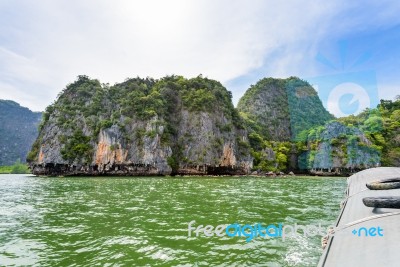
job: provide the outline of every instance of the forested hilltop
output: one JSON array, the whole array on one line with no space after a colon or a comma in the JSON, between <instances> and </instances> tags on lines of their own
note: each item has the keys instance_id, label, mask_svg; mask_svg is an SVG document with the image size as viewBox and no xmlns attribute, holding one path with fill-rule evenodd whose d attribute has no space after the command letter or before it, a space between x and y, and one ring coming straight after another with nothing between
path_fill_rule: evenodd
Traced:
<instances>
[{"instance_id":1,"label":"forested hilltop","mask_svg":"<svg viewBox=\"0 0 400 267\"><path fill-rule=\"evenodd\" d=\"M112 86L86 76L80 76L60 93L58 99L44 111L38 135L27 158L34 173L45 175L178 175L191 174L195 175L246 174L253 172L263 175L272 172L305 172L324 175L341 175L376 166L399 166L400 146L400 100L390 101L382 100L378 108L366 110L359 115L336 119L323 106L316 92L308 82L295 77L284 79L265 78L249 88L239 102L237 110L233 106L231 93L217 81L200 76L189 79L175 75L157 79L132 78Z\"/></svg>"},{"instance_id":2,"label":"forested hilltop","mask_svg":"<svg viewBox=\"0 0 400 267\"><path fill-rule=\"evenodd\" d=\"M41 112L33 112L27 108L21 106L16 102L9 100L0 100L0 166L11 165L20 160L24 162L27 154L38 133L37 128L40 122L41 116Z\"/></svg>"},{"instance_id":3,"label":"forested hilltop","mask_svg":"<svg viewBox=\"0 0 400 267\"><path fill-rule=\"evenodd\" d=\"M322 125L326 122L335 118L323 106L315 90L308 82L295 77L290 77L286 79L263 78L248 89L239 101L237 108L243 118L245 118L247 125L251 130L253 145L257 139L262 139L274 141L287 141L294 140L301 131L312 128L314 126Z\"/></svg>"}]
</instances>

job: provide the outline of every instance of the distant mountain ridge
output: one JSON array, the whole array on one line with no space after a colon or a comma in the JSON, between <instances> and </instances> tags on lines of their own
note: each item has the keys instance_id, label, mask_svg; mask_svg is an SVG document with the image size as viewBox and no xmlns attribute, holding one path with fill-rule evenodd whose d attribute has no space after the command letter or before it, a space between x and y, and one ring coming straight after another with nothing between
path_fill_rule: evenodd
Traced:
<instances>
[{"instance_id":1,"label":"distant mountain ridge","mask_svg":"<svg viewBox=\"0 0 400 267\"><path fill-rule=\"evenodd\" d=\"M27 108L21 106L16 102L9 100L0 100L0 166L11 165L19 159L23 162L25 162L26 156L38 134L38 126L40 122L42 114L41 112L33 112Z\"/></svg>"}]
</instances>

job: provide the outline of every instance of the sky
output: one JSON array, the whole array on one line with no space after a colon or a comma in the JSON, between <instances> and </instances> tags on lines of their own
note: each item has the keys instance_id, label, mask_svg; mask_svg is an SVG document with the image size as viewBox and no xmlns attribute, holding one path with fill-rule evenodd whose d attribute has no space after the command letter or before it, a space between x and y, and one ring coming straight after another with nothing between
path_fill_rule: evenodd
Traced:
<instances>
[{"instance_id":1,"label":"sky","mask_svg":"<svg viewBox=\"0 0 400 267\"><path fill-rule=\"evenodd\" d=\"M323 103L331 113L340 116L357 113L366 107L373 107L382 99L393 99L400 94L400 1L318 1L198 0L149 0L143 1L65 0L0 0L0 99L11 99L35 111L42 111L55 100L59 92L80 75L87 75L104 83L114 84L135 76L160 78L172 74L194 77L199 75L218 80L232 93L234 105L250 86L265 77L285 78L291 76L297 76L310 82L318 92Z\"/></svg>"}]
</instances>

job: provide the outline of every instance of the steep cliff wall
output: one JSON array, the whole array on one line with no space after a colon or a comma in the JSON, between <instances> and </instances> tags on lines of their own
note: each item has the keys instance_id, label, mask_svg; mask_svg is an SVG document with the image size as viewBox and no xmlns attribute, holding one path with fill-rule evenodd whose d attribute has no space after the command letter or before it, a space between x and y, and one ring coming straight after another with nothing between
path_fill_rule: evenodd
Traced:
<instances>
[{"instance_id":1,"label":"steep cliff wall","mask_svg":"<svg viewBox=\"0 0 400 267\"><path fill-rule=\"evenodd\" d=\"M254 169L262 171L287 171L291 170L295 171L298 169L297 162L298 151L295 142L302 131L319 125L323 125L334 117L325 110L315 90L307 82L295 77L291 77L286 79L265 78L250 87L238 103L238 110L243 118L249 133L249 141L251 145L251 153L254 159Z\"/></svg>"},{"instance_id":2,"label":"steep cliff wall","mask_svg":"<svg viewBox=\"0 0 400 267\"><path fill-rule=\"evenodd\" d=\"M309 169L311 173L327 173L332 172L338 174L344 174L367 168L376 167L380 165L380 153L379 148L372 143L361 130L353 126L347 126L337 121L332 121L321 127L311 129L308 134L306 151L299 156L299 165L300 169Z\"/></svg>"},{"instance_id":3,"label":"steep cliff wall","mask_svg":"<svg viewBox=\"0 0 400 267\"><path fill-rule=\"evenodd\" d=\"M247 139L247 133L237 112L233 107L230 93L218 82L200 76L189 80L179 76L170 76L159 80L149 79L129 79L122 83L110 86L81 75L77 81L67 86L59 96L56 102L47 108L44 117L44 123L28 157L33 173L44 175L147 175L192 174L247 174L252 166L252 159L249 154L249 145Z\"/></svg>"}]
</instances>

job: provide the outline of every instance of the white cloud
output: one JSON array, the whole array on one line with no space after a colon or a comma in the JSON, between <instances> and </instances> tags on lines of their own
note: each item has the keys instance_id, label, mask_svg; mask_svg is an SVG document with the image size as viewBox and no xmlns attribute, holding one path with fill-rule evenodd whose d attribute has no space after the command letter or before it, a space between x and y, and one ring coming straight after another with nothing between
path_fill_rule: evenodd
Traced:
<instances>
[{"instance_id":1,"label":"white cloud","mask_svg":"<svg viewBox=\"0 0 400 267\"><path fill-rule=\"evenodd\" d=\"M400 95L400 86L398 85L380 84L378 84L379 99L392 100L394 100L396 96Z\"/></svg>"},{"instance_id":2,"label":"white cloud","mask_svg":"<svg viewBox=\"0 0 400 267\"><path fill-rule=\"evenodd\" d=\"M159 1L49 1L23 2L23 4L2 4L0 15L8 13L10 19L1 29L1 36L6 42L0 41L0 57L7 59L0 64L0 98L10 97L36 110L43 109L52 102L59 91L68 83L74 80L77 75L85 74L109 83L122 82L126 77L143 76L160 77L169 74L179 74L191 77L200 74L226 82L267 64L265 75L283 77L296 74L304 70L304 54L314 51L316 43L326 35L336 14L344 8L343 3L328 3L324 1L315 1L311 4L306 4L302 1L210 1L187 1L183 0Z\"/></svg>"}]
</instances>

